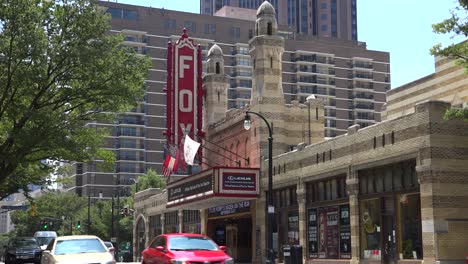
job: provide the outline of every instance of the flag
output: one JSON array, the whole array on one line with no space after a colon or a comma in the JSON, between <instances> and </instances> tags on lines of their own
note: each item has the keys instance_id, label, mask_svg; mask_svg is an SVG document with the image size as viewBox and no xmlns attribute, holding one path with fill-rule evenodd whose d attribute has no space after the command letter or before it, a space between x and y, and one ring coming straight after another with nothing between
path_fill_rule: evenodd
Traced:
<instances>
[{"instance_id":1,"label":"flag","mask_svg":"<svg viewBox=\"0 0 468 264\"><path fill-rule=\"evenodd\" d=\"M163 165L163 174L165 177L169 177L173 171L176 172L177 170L177 149L173 147L164 145L164 151L166 154L165 159Z\"/></svg>"},{"instance_id":2,"label":"flag","mask_svg":"<svg viewBox=\"0 0 468 264\"><path fill-rule=\"evenodd\" d=\"M184 153L184 150L183 139L177 150L177 152L176 156L178 169L183 172L186 172L187 168L187 164L185 161L183 153Z\"/></svg>"},{"instance_id":3,"label":"flag","mask_svg":"<svg viewBox=\"0 0 468 264\"><path fill-rule=\"evenodd\" d=\"M194 158L197 152L199 147L200 147L200 143L197 142L193 140L187 135L185 136L184 147L184 159L187 164L192 165L193 165Z\"/></svg>"}]
</instances>

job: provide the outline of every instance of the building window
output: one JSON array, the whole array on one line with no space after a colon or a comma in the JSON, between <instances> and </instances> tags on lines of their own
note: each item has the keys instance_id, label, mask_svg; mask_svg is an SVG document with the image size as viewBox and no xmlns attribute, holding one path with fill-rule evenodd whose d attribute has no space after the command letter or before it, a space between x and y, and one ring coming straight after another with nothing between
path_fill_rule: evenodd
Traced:
<instances>
[{"instance_id":1,"label":"building window","mask_svg":"<svg viewBox=\"0 0 468 264\"><path fill-rule=\"evenodd\" d=\"M327 3L321 3L321 9L327 9Z\"/></svg>"},{"instance_id":2,"label":"building window","mask_svg":"<svg viewBox=\"0 0 468 264\"><path fill-rule=\"evenodd\" d=\"M184 26L188 31L189 32L195 33L196 31L196 23L191 21L185 21L184 24Z\"/></svg>"},{"instance_id":3,"label":"building window","mask_svg":"<svg viewBox=\"0 0 468 264\"><path fill-rule=\"evenodd\" d=\"M399 238L399 252L401 252L400 256L404 259L422 259L422 240L420 200L420 194L403 194L399 196L399 201L398 206L401 217L400 220L400 226L401 226Z\"/></svg>"},{"instance_id":4,"label":"building window","mask_svg":"<svg viewBox=\"0 0 468 264\"><path fill-rule=\"evenodd\" d=\"M328 28L326 24L322 24L324 25L321 25L321 30L323 31L327 31Z\"/></svg>"},{"instance_id":5,"label":"building window","mask_svg":"<svg viewBox=\"0 0 468 264\"><path fill-rule=\"evenodd\" d=\"M381 206L380 199L371 199L369 200L364 200L360 202L360 218L359 220L361 228L361 257L365 259L380 260L382 255L381 250Z\"/></svg>"},{"instance_id":6,"label":"building window","mask_svg":"<svg viewBox=\"0 0 468 264\"><path fill-rule=\"evenodd\" d=\"M123 9L123 19L132 20L136 20L138 19L138 15L137 11L133 10L129 10Z\"/></svg>"},{"instance_id":7,"label":"building window","mask_svg":"<svg viewBox=\"0 0 468 264\"><path fill-rule=\"evenodd\" d=\"M342 205L314 208L309 208L307 218L308 228L308 258L333 259L351 259L351 246L349 205Z\"/></svg>"},{"instance_id":8,"label":"building window","mask_svg":"<svg viewBox=\"0 0 468 264\"><path fill-rule=\"evenodd\" d=\"M107 12L110 13L112 18L117 19L136 20L138 20L138 12L135 10L130 10L118 8L113 8L111 7L107 9Z\"/></svg>"},{"instance_id":9,"label":"building window","mask_svg":"<svg viewBox=\"0 0 468 264\"><path fill-rule=\"evenodd\" d=\"M163 26L165 30L170 30L168 29L175 30L176 28L176 19L171 19L167 18L163 20Z\"/></svg>"},{"instance_id":10,"label":"building window","mask_svg":"<svg viewBox=\"0 0 468 264\"><path fill-rule=\"evenodd\" d=\"M327 14L321 14L321 20L327 20Z\"/></svg>"},{"instance_id":11,"label":"building window","mask_svg":"<svg viewBox=\"0 0 468 264\"><path fill-rule=\"evenodd\" d=\"M240 39L240 28L238 27L232 27L231 30L231 37L235 39Z\"/></svg>"},{"instance_id":12,"label":"building window","mask_svg":"<svg viewBox=\"0 0 468 264\"><path fill-rule=\"evenodd\" d=\"M214 24L205 24L204 27L204 33L207 34L216 34L216 25Z\"/></svg>"}]
</instances>

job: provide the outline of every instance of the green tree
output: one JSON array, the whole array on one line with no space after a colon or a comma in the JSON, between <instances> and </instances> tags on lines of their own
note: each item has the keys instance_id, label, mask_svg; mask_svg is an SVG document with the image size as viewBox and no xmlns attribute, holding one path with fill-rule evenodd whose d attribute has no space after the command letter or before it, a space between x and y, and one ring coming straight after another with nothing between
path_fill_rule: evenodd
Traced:
<instances>
[{"instance_id":1,"label":"green tree","mask_svg":"<svg viewBox=\"0 0 468 264\"><path fill-rule=\"evenodd\" d=\"M165 188L166 186L166 179L156 173L153 169L149 169L146 174L140 175L138 178L138 190L141 191L150 188ZM135 191L135 189L132 190Z\"/></svg>"},{"instance_id":2,"label":"green tree","mask_svg":"<svg viewBox=\"0 0 468 264\"><path fill-rule=\"evenodd\" d=\"M452 34L451 38L452 37L461 36L468 37L468 0L458 0L459 6L452 10L450 10L451 17L442 21L443 22L436 23L432 25L433 31L438 34ZM456 59L459 64L464 66L467 73L468 73L468 41L463 41L463 42L455 44L450 45L446 47L442 47L442 44L439 43L433 46L430 51L432 55L447 57L451 58Z\"/></svg>"},{"instance_id":3,"label":"green tree","mask_svg":"<svg viewBox=\"0 0 468 264\"><path fill-rule=\"evenodd\" d=\"M92 120L109 120L115 117L106 113L119 113L129 110L142 100L144 93L144 81L151 63L148 57L141 56L122 46L123 36L114 34L108 34L110 27L110 17L95 0L0 0L0 191L0 199L21 189L28 191L27 184L45 184L48 175L56 165L52 163L44 163L45 159L64 161L87 161L94 158L104 159L112 164L113 155L100 148L106 130L84 126Z\"/></svg>"},{"instance_id":4,"label":"green tree","mask_svg":"<svg viewBox=\"0 0 468 264\"><path fill-rule=\"evenodd\" d=\"M433 31L438 34L453 34L452 37L461 36L468 37L468 0L458 0L459 5L454 10L450 10L451 17L440 22L432 25ZM434 45L430 51L432 55L441 56L455 59L457 64L462 65L465 69L465 71L468 75L468 39L460 43L450 45L443 48L441 43ZM454 108L447 111L445 115L445 119L459 119L468 121L468 109L456 109Z\"/></svg>"},{"instance_id":5,"label":"green tree","mask_svg":"<svg viewBox=\"0 0 468 264\"><path fill-rule=\"evenodd\" d=\"M79 197L75 194L55 192L45 192L44 194L34 200L33 206L31 205L27 211L16 211L11 214L12 221L15 226L15 232L17 236L32 236L36 230L44 230L40 222L45 220L48 224L48 230L57 231L59 235L66 235L70 234L70 225L79 219L84 224L83 220L88 219L84 217L80 219L79 216L78 212L83 211L87 206L87 199L83 197Z\"/></svg>"}]
</instances>

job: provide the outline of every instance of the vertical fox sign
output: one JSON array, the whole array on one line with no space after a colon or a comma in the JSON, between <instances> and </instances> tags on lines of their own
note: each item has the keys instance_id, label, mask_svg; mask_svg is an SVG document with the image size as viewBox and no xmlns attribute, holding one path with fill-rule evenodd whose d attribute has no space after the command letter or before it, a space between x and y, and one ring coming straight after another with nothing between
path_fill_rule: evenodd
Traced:
<instances>
[{"instance_id":1,"label":"vertical fox sign","mask_svg":"<svg viewBox=\"0 0 468 264\"><path fill-rule=\"evenodd\" d=\"M197 136L203 137L202 124L202 114L203 92L201 81L202 66L201 49L200 45L195 46L192 39L188 37L187 31L184 27L182 37L174 44L168 42L167 77L167 86L166 90L167 96L167 119L165 135L168 143L173 146L179 146L186 133L192 138L197 139Z\"/></svg>"}]
</instances>

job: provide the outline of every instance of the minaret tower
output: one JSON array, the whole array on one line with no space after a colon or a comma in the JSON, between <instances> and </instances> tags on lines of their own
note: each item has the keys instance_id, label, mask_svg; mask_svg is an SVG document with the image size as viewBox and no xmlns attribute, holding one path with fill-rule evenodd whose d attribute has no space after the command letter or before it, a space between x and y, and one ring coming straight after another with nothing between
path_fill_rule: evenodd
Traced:
<instances>
[{"instance_id":1,"label":"minaret tower","mask_svg":"<svg viewBox=\"0 0 468 264\"><path fill-rule=\"evenodd\" d=\"M278 27L275 15L275 9L268 1L264 1L257 11L257 18L255 26L255 35L249 42L249 46L253 70L250 110L258 112L268 120L274 131L284 127L284 107L285 103L282 85L282 56L284 49L284 41L283 37L277 35ZM287 147L285 146L284 133L274 133L273 152L274 155L284 153ZM261 126L260 137L256 137L261 142L262 156L266 156L267 147L268 131L266 127L260 119L256 126Z\"/></svg>"},{"instance_id":2,"label":"minaret tower","mask_svg":"<svg viewBox=\"0 0 468 264\"><path fill-rule=\"evenodd\" d=\"M203 78L203 88L205 95L204 123L203 128L204 131L208 131L208 126L217 122L225 118L227 109L227 93L229 85L229 79L224 73L224 64L223 53L221 49L218 45L214 44L208 52L207 58L207 74Z\"/></svg>"}]
</instances>

